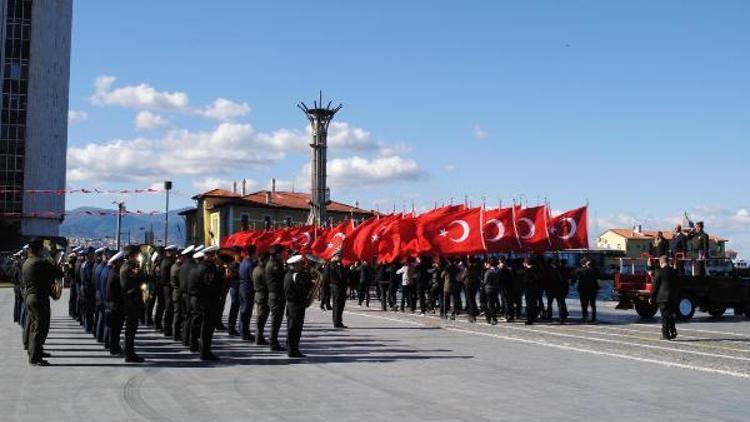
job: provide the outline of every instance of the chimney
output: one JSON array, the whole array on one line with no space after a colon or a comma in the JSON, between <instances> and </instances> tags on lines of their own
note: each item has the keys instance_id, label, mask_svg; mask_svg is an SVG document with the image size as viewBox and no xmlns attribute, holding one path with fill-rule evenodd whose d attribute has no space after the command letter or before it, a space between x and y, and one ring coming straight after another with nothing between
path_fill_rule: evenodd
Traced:
<instances>
[{"instance_id":1,"label":"chimney","mask_svg":"<svg viewBox=\"0 0 750 422\"><path fill-rule=\"evenodd\" d=\"M233 183L233 193L237 193L237 183L235 180Z\"/></svg>"},{"instance_id":2,"label":"chimney","mask_svg":"<svg viewBox=\"0 0 750 422\"><path fill-rule=\"evenodd\" d=\"M638 224L640 225L635 225L633 229L634 233L641 234L642 232L642 225Z\"/></svg>"},{"instance_id":3,"label":"chimney","mask_svg":"<svg viewBox=\"0 0 750 422\"><path fill-rule=\"evenodd\" d=\"M243 179L242 182L242 196L245 196L246 194L246 179Z\"/></svg>"},{"instance_id":4,"label":"chimney","mask_svg":"<svg viewBox=\"0 0 750 422\"><path fill-rule=\"evenodd\" d=\"M266 191L265 194L265 200L266 204L270 204L271 202L271 192Z\"/></svg>"},{"instance_id":5,"label":"chimney","mask_svg":"<svg viewBox=\"0 0 750 422\"><path fill-rule=\"evenodd\" d=\"M271 192L274 193L276 192L276 182L275 178L272 178Z\"/></svg>"}]
</instances>

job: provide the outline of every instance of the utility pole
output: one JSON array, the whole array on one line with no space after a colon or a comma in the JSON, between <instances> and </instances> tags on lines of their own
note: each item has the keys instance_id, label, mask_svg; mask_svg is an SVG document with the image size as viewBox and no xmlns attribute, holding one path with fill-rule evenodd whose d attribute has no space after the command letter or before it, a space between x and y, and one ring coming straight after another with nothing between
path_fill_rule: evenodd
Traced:
<instances>
[{"instance_id":1,"label":"utility pole","mask_svg":"<svg viewBox=\"0 0 750 422\"><path fill-rule=\"evenodd\" d=\"M125 204L123 200L119 202L112 202L118 206L117 216L116 233L116 245L118 251L121 247L121 236L122 218L125 211Z\"/></svg>"},{"instance_id":2,"label":"utility pole","mask_svg":"<svg viewBox=\"0 0 750 422\"><path fill-rule=\"evenodd\" d=\"M168 246L168 242L169 208L169 203L170 191L172 188L172 181L164 181L164 189L166 193L165 219L164 240L164 247Z\"/></svg>"}]
</instances>

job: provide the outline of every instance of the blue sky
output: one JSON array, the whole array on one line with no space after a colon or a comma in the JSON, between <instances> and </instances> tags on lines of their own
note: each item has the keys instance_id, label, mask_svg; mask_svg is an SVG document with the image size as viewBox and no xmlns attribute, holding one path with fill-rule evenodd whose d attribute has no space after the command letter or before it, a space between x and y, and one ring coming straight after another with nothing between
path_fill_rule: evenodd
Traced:
<instances>
[{"instance_id":1,"label":"blue sky","mask_svg":"<svg viewBox=\"0 0 750 422\"><path fill-rule=\"evenodd\" d=\"M636 223L660 228L678 221L684 211L707 222L707 231L731 238L730 247L750 252L750 201L747 188L750 138L750 3L744 1L514 2L385 1L269 2L226 1L211 3L181 0L110 2L79 0L75 3L71 78L68 183L72 187L143 187L168 178L176 181L173 206L191 205L190 197L202 188L247 178L255 189L264 187L273 176L283 188L305 189L306 120L294 104L315 99L319 90L345 107L336 117L331 182L334 199L387 209L414 200L419 209L469 196L475 204L485 198L490 206L524 196L532 204L547 196L556 210L591 203L591 232ZM108 206L114 197L69 195L68 209L83 205ZM161 196L127 197L129 208L161 209Z\"/></svg>"}]
</instances>

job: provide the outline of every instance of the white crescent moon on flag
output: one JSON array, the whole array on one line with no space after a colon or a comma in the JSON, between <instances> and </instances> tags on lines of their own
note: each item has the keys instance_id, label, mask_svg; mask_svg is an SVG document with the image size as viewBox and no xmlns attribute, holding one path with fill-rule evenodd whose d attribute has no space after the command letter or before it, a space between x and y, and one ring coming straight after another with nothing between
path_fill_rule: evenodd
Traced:
<instances>
[{"instance_id":1,"label":"white crescent moon on flag","mask_svg":"<svg viewBox=\"0 0 750 422\"><path fill-rule=\"evenodd\" d=\"M563 240L568 240L572 238L576 234L577 230L577 225L574 219L569 217L567 217L560 220L561 222L563 221L567 221L570 225L570 230L568 234L563 236L558 236Z\"/></svg>"},{"instance_id":2,"label":"white crescent moon on flag","mask_svg":"<svg viewBox=\"0 0 750 422\"><path fill-rule=\"evenodd\" d=\"M297 237L297 242L301 244L303 246L308 246L312 240L311 237L310 233L309 233L305 232L307 233L302 233L301 235ZM304 242L301 242L298 240L302 238L304 238Z\"/></svg>"},{"instance_id":3,"label":"white crescent moon on flag","mask_svg":"<svg viewBox=\"0 0 750 422\"><path fill-rule=\"evenodd\" d=\"M497 227L498 233L496 236L488 239L487 240L491 242L496 242L503 238L505 234L505 229L503 224L500 220L496 219L492 219L488 221L487 220L487 224L493 224Z\"/></svg>"},{"instance_id":4,"label":"white crescent moon on flag","mask_svg":"<svg viewBox=\"0 0 750 422\"><path fill-rule=\"evenodd\" d=\"M520 236L523 239L530 239L534 237L536 230L534 223L531 219L524 217L519 219L519 222L525 222L529 227L529 234Z\"/></svg>"},{"instance_id":5,"label":"white crescent moon on flag","mask_svg":"<svg viewBox=\"0 0 750 422\"><path fill-rule=\"evenodd\" d=\"M470 226L466 221L462 220L453 220L447 227L449 228L455 224L461 226L463 233L459 238L455 239L449 237L450 240L456 243L460 243L465 241L468 237L470 233Z\"/></svg>"}]
</instances>

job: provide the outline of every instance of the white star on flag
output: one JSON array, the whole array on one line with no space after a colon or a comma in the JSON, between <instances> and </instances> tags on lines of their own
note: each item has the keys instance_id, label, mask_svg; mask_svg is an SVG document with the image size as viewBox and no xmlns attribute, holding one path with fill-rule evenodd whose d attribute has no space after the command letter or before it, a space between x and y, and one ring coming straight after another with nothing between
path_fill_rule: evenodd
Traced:
<instances>
[{"instance_id":1,"label":"white star on flag","mask_svg":"<svg viewBox=\"0 0 750 422\"><path fill-rule=\"evenodd\" d=\"M379 240L379 236L376 234L375 234L371 236L371 241L374 242L378 241Z\"/></svg>"},{"instance_id":2,"label":"white star on flag","mask_svg":"<svg viewBox=\"0 0 750 422\"><path fill-rule=\"evenodd\" d=\"M439 236L443 237L447 237L448 235L448 231L445 229L441 229L439 232Z\"/></svg>"}]
</instances>

